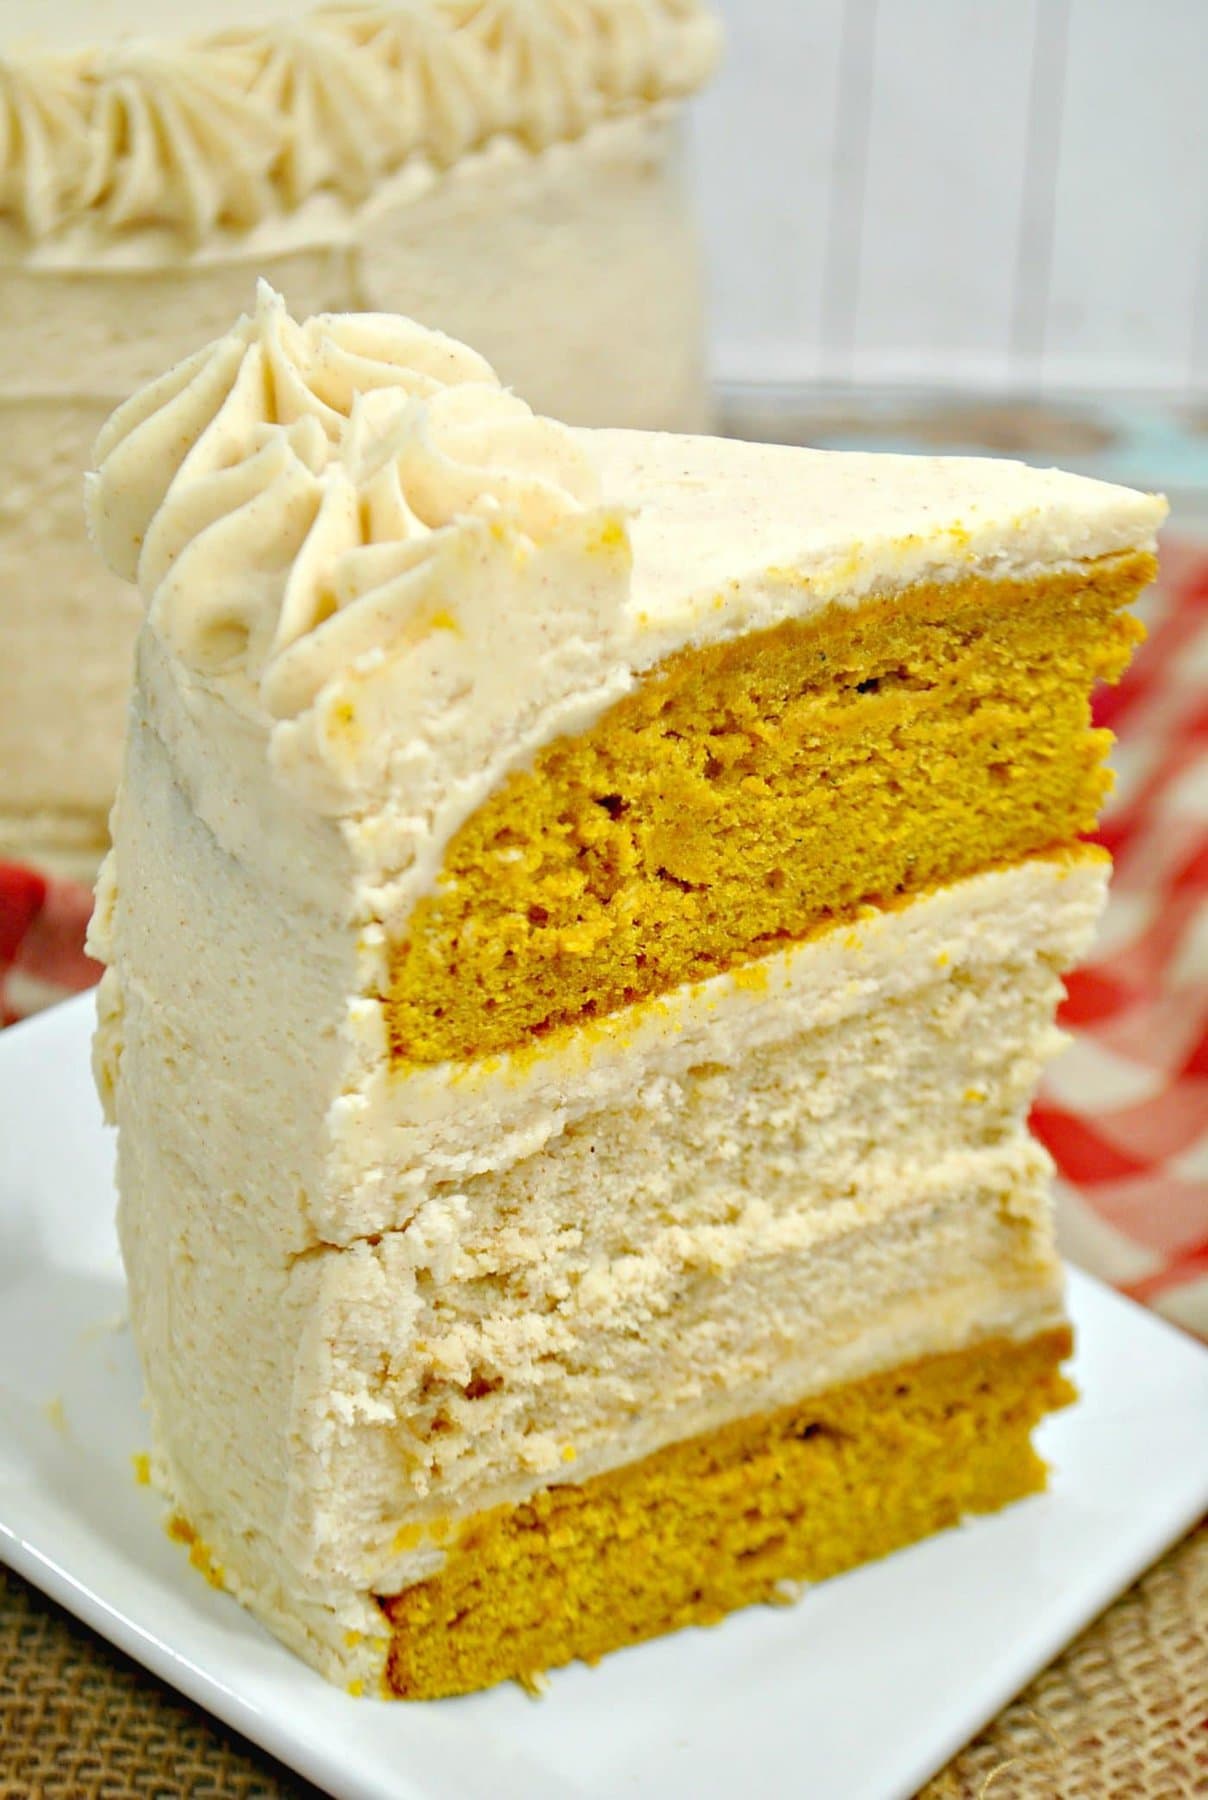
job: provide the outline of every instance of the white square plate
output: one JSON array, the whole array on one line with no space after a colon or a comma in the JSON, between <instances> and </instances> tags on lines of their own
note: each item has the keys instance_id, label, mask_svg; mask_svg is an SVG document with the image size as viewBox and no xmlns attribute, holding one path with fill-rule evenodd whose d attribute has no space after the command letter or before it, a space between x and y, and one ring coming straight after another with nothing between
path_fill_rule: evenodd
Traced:
<instances>
[{"instance_id":1,"label":"white square plate","mask_svg":"<svg viewBox=\"0 0 1208 1800\"><path fill-rule=\"evenodd\" d=\"M156 1673L335 1795L377 1800L576 1800L621 1796L701 1800L747 1792L774 1800L883 1800L909 1795L1208 1506L1208 1354L1164 1324L1082 1276L1070 1276L1081 1401L1043 1427L1043 1449L1054 1465L1052 1491L816 1588L795 1609L754 1608L711 1630L695 1630L555 1675L540 1705L511 1685L463 1700L407 1705L352 1700L297 1662L227 1597L209 1588L161 1528L162 1505L134 1480L131 1458L147 1441L113 1228L112 1141L102 1128L87 1066L93 1002L86 996L0 1036L0 1556Z\"/></svg>"}]
</instances>

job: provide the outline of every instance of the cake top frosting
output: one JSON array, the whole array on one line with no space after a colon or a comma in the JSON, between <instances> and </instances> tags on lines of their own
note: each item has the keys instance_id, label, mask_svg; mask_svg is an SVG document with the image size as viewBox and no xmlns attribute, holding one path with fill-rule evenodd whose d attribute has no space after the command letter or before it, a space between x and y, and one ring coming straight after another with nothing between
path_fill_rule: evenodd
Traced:
<instances>
[{"instance_id":1,"label":"cake top frosting","mask_svg":"<svg viewBox=\"0 0 1208 1800\"><path fill-rule=\"evenodd\" d=\"M309 801L333 813L391 792L396 758L424 740L433 771L487 753L519 722L529 747L618 698L644 669L677 650L960 574L1017 577L1153 545L1164 501L1083 478L996 460L850 454L643 433L576 430L537 416L467 347L394 315L321 315L299 325L264 283L253 314L121 406L100 435L87 491L91 532L109 566L141 589L152 634L187 680L201 683L268 730L279 768L303 769Z\"/></svg>"},{"instance_id":2,"label":"cake top frosting","mask_svg":"<svg viewBox=\"0 0 1208 1800\"><path fill-rule=\"evenodd\" d=\"M444 166L503 132L534 148L579 135L597 120L639 105L691 93L705 81L718 56L718 27L702 0L409 0L403 4L354 4L242 25L203 38L173 39L156 23L151 36L116 36L108 44L65 51L53 19L23 13L19 33L6 31L0 49L0 213L38 238L81 216L94 216L115 229L152 224L180 228L196 240L215 227L243 229L324 189L359 202L378 177L418 155ZM143 27L145 8L127 6L128 18L101 15L101 28ZM79 25L91 34L98 28L91 7Z\"/></svg>"},{"instance_id":3,"label":"cake top frosting","mask_svg":"<svg viewBox=\"0 0 1208 1800\"><path fill-rule=\"evenodd\" d=\"M398 639L439 602L448 540L489 532L535 543L599 501L598 475L586 448L568 428L541 417L501 387L490 365L465 345L393 315L320 315L300 325L289 317L281 297L262 281L253 314L119 407L98 438L88 490L89 528L109 567L141 589L153 627L178 658L199 674L238 677L252 684L269 713L288 716L308 705L330 674Z\"/></svg>"},{"instance_id":4,"label":"cake top frosting","mask_svg":"<svg viewBox=\"0 0 1208 1800\"><path fill-rule=\"evenodd\" d=\"M644 658L702 630L718 636L775 622L786 615L965 573L1025 579L1040 571L1133 549L1152 550L1168 509L1164 498L1062 471L999 458L824 451L805 447L617 430L577 432L596 462L605 496L632 516L634 571L630 612Z\"/></svg>"}]
</instances>

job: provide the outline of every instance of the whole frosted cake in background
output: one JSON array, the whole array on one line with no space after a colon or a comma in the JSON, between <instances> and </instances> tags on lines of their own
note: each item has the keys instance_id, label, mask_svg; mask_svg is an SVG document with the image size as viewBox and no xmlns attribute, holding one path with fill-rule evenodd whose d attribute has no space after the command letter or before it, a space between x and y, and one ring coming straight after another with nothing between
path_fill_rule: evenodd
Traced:
<instances>
[{"instance_id":1,"label":"whole frosted cake in background","mask_svg":"<svg viewBox=\"0 0 1208 1800\"><path fill-rule=\"evenodd\" d=\"M331 318L295 325L266 290L255 315L122 407L101 435L89 506L98 547L146 605L123 782L92 941L105 962L95 1066L118 1133L119 1225L151 1414L155 1477L232 1591L325 1673L370 1691L435 1697L589 1657L821 1578L1044 1485L1031 1427L1069 1395L1059 1369L1070 1343L1052 1231L1049 1161L1025 1127L1062 983L1091 936L1106 887L1107 858L1082 842L1108 784L1087 695L1123 670L1140 629L1122 609L1152 575L1160 499L1006 462L831 454L670 435L572 430L532 415L470 350L397 319Z\"/></svg>"},{"instance_id":2,"label":"whole frosted cake in background","mask_svg":"<svg viewBox=\"0 0 1208 1800\"><path fill-rule=\"evenodd\" d=\"M698 263L678 154L679 103L707 77L717 54L716 26L699 0L428 0L321 10L216 0L176 16L148 0L0 0L0 834L0 855L91 880L106 841L137 610L131 595L89 556L80 515L79 486L99 424L120 398L213 335L246 305L256 276L269 276L297 311L398 309L468 337L539 407L575 422L694 430L706 417Z\"/></svg>"}]
</instances>

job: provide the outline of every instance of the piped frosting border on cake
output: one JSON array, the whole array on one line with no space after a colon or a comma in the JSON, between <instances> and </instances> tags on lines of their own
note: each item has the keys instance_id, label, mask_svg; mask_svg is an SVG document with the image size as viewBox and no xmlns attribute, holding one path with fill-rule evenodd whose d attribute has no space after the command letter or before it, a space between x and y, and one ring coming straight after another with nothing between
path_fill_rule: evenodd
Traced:
<instances>
[{"instance_id":1,"label":"piped frosting border on cake","mask_svg":"<svg viewBox=\"0 0 1208 1800\"><path fill-rule=\"evenodd\" d=\"M195 242L216 228L242 230L328 190L355 204L369 195L375 181L417 156L444 168L501 133L534 150L579 136L599 120L641 105L688 95L705 83L718 58L717 22L698 0L412 0L406 5L328 7L296 20L173 44L136 39L71 55L34 51L0 56L0 212L37 240L80 216L96 217L112 229L157 225L179 229Z\"/></svg>"}]
</instances>

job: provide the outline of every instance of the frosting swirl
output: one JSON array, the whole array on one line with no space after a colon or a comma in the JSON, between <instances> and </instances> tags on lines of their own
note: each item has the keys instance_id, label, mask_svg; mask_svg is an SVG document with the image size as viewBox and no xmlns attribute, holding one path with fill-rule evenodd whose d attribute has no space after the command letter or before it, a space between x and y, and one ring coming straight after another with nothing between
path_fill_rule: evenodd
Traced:
<instances>
[{"instance_id":1,"label":"frosting swirl","mask_svg":"<svg viewBox=\"0 0 1208 1800\"><path fill-rule=\"evenodd\" d=\"M503 390L485 361L464 346L403 319L382 315L322 315L298 325L277 295L262 282L254 314L118 408L98 438L88 489L88 521L98 547L114 572L139 584L152 627L182 662L199 674L251 684L261 705L276 718L292 717L312 703L329 677L365 656L405 640L467 542L502 537L519 547L541 543L600 502L597 472L577 436Z\"/></svg>"},{"instance_id":2,"label":"frosting swirl","mask_svg":"<svg viewBox=\"0 0 1208 1800\"><path fill-rule=\"evenodd\" d=\"M0 59L0 210L37 238L82 215L96 216L112 228L166 225L198 239L216 227L244 230L274 210L294 208L320 189L359 203L377 179L419 154L443 166L502 131L535 148L584 132L595 120L631 106L689 94L707 78L716 60L719 34L703 0L405 0L404 4L323 8L299 23L230 32L175 47L135 43L74 56L35 54Z\"/></svg>"},{"instance_id":3,"label":"frosting swirl","mask_svg":"<svg viewBox=\"0 0 1208 1800\"><path fill-rule=\"evenodd\" d=\"M339 32L310 24L283 25L250 46L260 61L252 91L267 117L277 123L282 137L274 174L285 206L294 207L321 188L334 188L355 202L364 198L384 164L383 146L389 139L393 95L384 68L376 57L362 53Z\"/></svg>"},{"instance_id":4,"label":"frosting swirl","mask_svg":"<svg viewBox=\"0 0 1208 1800\"><path fill-rule=\"evenodd\" d=\"M203 477L225 473L263 447L271 427L291 427L284 439L293 454L313 470L320 470L343 435L358 396L382 389L403 397L426 398L461 382L498 385L491 367L474 350L395 315L318 315L300 325L289 317L283 299L262 281L254 313L240 320L228 336L205 347L120 405L103 428L93 451L99 474L89 491L89 520L96 543L112 569L147 592L154 589L179 548L178 537L204 499ZM180 477L184 480L170 509L163 502Z\"/></svg>"},{"instance_id":5,"label":"frosting swirl","mask_svg":"<svg viewBox=\"0 0 1208 1800\"><path fill-rule=\"evenodd\" d=\"M33 236L47 235L74 207L89 159L89 131L84 109L79 104L80 81L77 66L70 62L0 60L0 213L18 217Z\"/></svg>"},{"instance_id":6,"label":"frosting swirl","mask_svg":"<svg viewBox=\"0 0 1208 1800\"><path fill-rule=\"evenodd\" d=\"M414 154L428 153L438 164L448 165L484 138L499 109L492 91L492 71L481 44L470 33L451 24L447 13L422 0L410 0L408 4L387 9L369 6L318 16L344 35L362 56L377 63L395 100L385 123L389 141L388 162L399 165Z\"/></svg>"},{"instance_id":7,"label":"frosting swirl","mask_svg":"<svg viewBox=\"0 0 1208 1800\"><path fill-rule=\"evenodd\" d=\"M213 50L204 60L135 43L112 52L97 66L94 102L87 129L88 161L75 200L79 209L96 211L110 227L118 228L150 221L184 221L197 238L220 223L243 228L255 222L271 206L271 180L280 145L271 119L246 91L250 71L247 57L235 51Z\"/></svg>"},{"instance_id":8,"label":"frosting swirl","mask_svg":"<svg viewBox=\"0 0 1208 1800\"><path fill-rule=\"evenodd\" d=\"M371 496L384 474L422 525L437 530L468 514L508 517L522 533L539 541L569 512L599 502L599 482L594 463L562 424L535 415L524 402L497 386L475 383L444 389L424 408L406 408L377 440L370 438L363 453L355 448L357 417L353 416L352 456L365 472L365 492Z\"/></svg>"}]
</instances>

